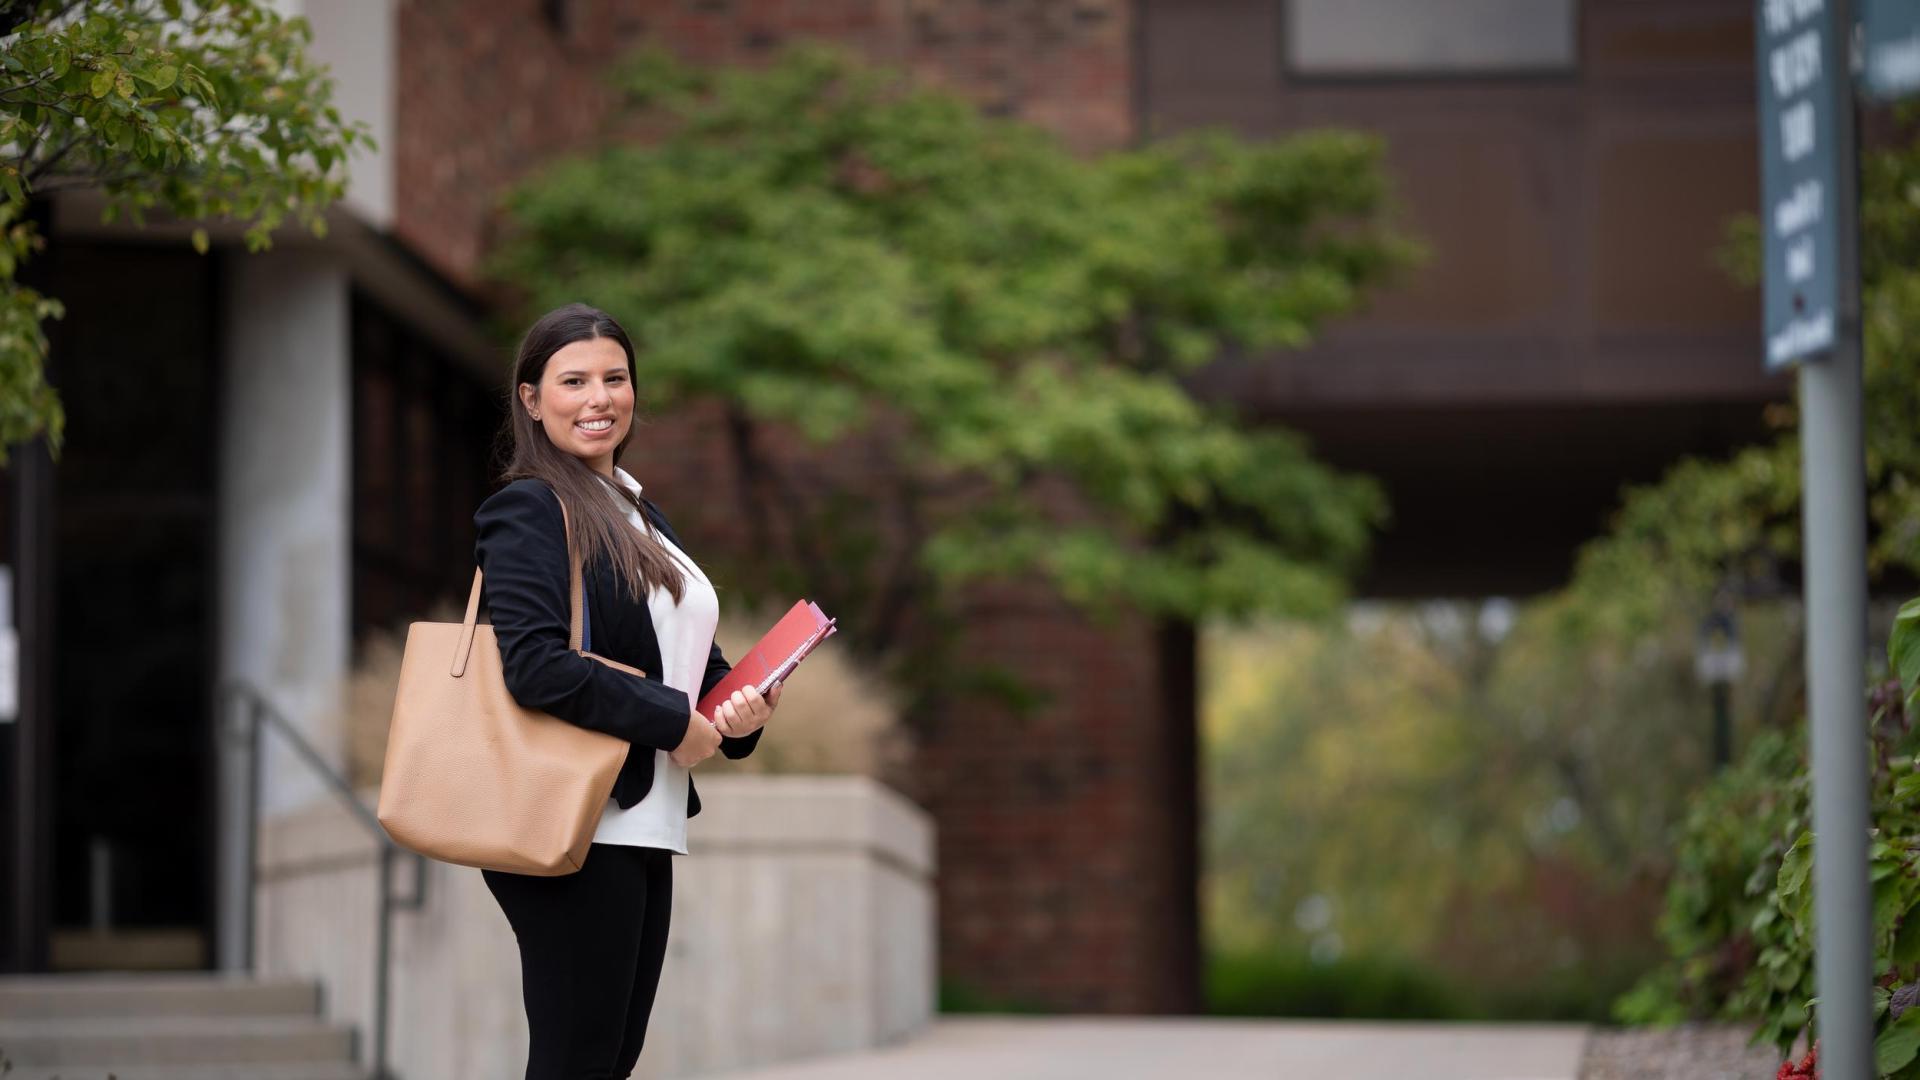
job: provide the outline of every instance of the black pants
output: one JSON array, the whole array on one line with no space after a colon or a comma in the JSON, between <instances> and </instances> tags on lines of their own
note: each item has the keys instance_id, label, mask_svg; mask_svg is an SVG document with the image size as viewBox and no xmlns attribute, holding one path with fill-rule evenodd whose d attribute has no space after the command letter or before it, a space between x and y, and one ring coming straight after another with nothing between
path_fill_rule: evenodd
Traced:
<instances>
[{"instance_id":1,"label":"black pants","mask_svg":"<svg viewBox=\"0 0 1920 1080\"><path fill-rule=\"evenodd\" d=\"M672 886L671 852L661 849L595 843L580 871L557 877L538 877L487 870L482 876L505 913L518 939L530 1043L526 1080L618 1080L629 1076L640 1055L668 941Z\"/></svg>"}]
</instances>

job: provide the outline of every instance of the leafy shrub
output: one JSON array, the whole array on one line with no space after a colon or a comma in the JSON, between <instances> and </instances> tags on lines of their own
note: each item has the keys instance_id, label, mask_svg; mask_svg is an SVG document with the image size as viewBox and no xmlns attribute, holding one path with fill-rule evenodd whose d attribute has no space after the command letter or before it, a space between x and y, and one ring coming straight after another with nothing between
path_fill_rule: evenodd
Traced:
<instances>
[{"instance_id":1,"label":"leafy shrub","mask_svg":"<svg viewBox=\"0 0 1920 1080\"><path fill-rule=\"evenodd\" d=\"M1795 835L1789 827L1807 814L1805 771L1801 735L1775 731L1758 736L1741 759L1717 777L1696 796L1678 830L1674 869L1657 930L1673 961L1647 977L1616 1004L1616 1017L1628 1023L1662 1023L1724 1015L1751 1015L1731 1009L1736 993L1753 970L1758 951L1752 924L1771 901L1771 891L1783 857Z\"/></svg>"},{"instance_id":2,"label":"leafy shrub","mask_svg":"<svg viewBox=\"0 0 1920 1080\"><path fill-rule=\"evenodd\" d=\"M1681 829L1678 860L1660 929L1672 960L1620 1000L1616 1013L1630 1023L1713 1016L1757 1023L1756 1039L1774 1042L1784 1053L1809 1028L1814 1004L1812 851L1809 775L1796 738L1758 741L1741 763L1702 792ZM1878 1072L1904 1080L1920 1079L1920 1010L1908 1008L1920 993L1920 777L1913 758L1920 742L1914 723L1920 686L1920 599L1901 608L1888 650L1898 679L1875 687L1870 698L1872 940L1879 988L1875 996Z\"/></svg>"},{"instance_id":3,"label":"leafy shrub","mask_svg":"<svg viewBox=\"0 0 1920 1080\"><path fill-rule=\"evenodd\" d=\"M943 978L938 986L938 1011L947 1014L971 1013L982 1014L1048 1015L1061 1011L1026 998L1001 995L982 990L968 981Z\"/></svg>"},{"instance_id":4,"label":"leafy shrub","mask_svg":"<svg viewBox=\"0 0 1920 1080\"><path fill-rule=\"evenodd\" d=\"M1396 1019L1467 1019L1478 1015L1461 993L1419 966L1383 959L1344 959L1322 964L1298 953L1214 952L1208 959L1205 986L1208 1013L1216 1015Z\"/></svg>"}]
</instances>

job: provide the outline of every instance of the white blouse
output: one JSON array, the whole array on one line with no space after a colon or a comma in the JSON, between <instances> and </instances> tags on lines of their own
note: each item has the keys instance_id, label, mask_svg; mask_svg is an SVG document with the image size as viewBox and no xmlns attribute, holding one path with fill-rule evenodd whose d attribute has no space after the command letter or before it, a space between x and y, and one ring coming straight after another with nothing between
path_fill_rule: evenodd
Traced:
<instances>
[{"instance_id":1,"label":"white blouse","mask_svg":"<svg viewBox=\"0 0 1920 1080\"><path fill-rule=\"evenodd\" d=\"M682 563L687 577L682 601L676 605L670 592L656 586L647 599L664 669L658 675L669 686L686 692L690 713L703 678L718 619L717 592L694 561L656 529L652 533L672 557ZM686 855L689 770L674 763L667 751L655 749L653 784L642 800L624 811L609 797L593 838L593 842L659 848ZM617 466L614 478L638 497L643 485ZM628 522L643 533L649 531L640 511L626 506Z\"/></svg>"}]
</instances>

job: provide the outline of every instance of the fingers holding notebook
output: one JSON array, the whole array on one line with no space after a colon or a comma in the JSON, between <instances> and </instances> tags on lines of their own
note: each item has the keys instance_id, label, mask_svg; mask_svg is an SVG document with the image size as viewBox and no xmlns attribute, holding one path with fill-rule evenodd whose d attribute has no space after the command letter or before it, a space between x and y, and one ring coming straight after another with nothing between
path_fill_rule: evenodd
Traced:
<instances>
[{"instance_id":1,"label":"fingers holding notebook","mask_svg":"<svg viewBox=\"0 0 1920 1080\"><path fill-rule=\"evenodd\" d=\"M733 692L728 698L717 705L714 712L714 725L721 734L731 737L741 737L761 728L771 717L780 696L779 687L777 682L769 690L768 694L763 696L755 686L749 685Z\"/></svg>"}]
</instances>

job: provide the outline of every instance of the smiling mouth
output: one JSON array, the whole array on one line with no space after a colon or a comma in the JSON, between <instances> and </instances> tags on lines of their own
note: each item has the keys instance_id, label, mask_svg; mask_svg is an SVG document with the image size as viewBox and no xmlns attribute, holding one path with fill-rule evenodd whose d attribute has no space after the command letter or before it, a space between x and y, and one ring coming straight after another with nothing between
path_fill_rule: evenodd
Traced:
<instances>
[{"instance_id":1,"label":"smiling mouth","mask_svg":"<svg viewBox=\"0 0 1920 1080\"><path fill-rule=\"evenodd\" d=\"M610 417L592 420L580 421L574 425L584 430L594 432L606 431L612 428L614 422Z\"/></svg>"}]
</instances>

